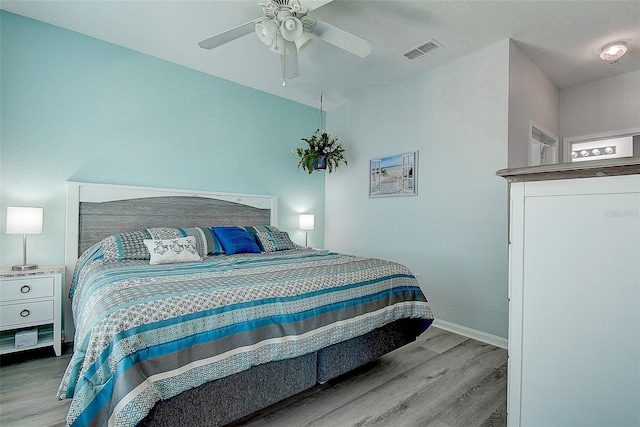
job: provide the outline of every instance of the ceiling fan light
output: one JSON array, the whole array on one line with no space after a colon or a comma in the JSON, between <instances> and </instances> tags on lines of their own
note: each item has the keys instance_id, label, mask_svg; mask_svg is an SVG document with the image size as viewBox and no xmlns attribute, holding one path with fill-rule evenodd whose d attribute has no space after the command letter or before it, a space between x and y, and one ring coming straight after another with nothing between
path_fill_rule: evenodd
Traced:
<instances>
[{"instance_id":1,"label":"ceiling fan light","mask_svg":"<svg viewBox=\"0 0 640 427\"><path fill-rule=\"evenodd\" d=\"M293 16L290 16L283 20L280 27L280 31L283 37L288 41L295 41L301 37L303 33L303 27L301 21Z\"/></svg>"},{"instance_id":2,"label":"ceiling fan light","mask_svg":"<svg viewBox=\"0 0 640 427\"><path fill-rule=\"evenodd\" d=\"M275 40L278 29L278 25L272 20L263 20L265 21L258 22L255 26L255 30L258 37L265 45L271 46Z\"/></svg>"},{"instance_id":3,"label":"ceiling fan light","mask_svg":"<svg viewBox=\"0 0 640 427\"><path fill-rule=\"evenodd\" d=\"M622 57L627 51L627 43L623 41L617 41L606 45L601 48L600 58L605 61L615 61Z\"/></svg>"},{"instance_id":4,"label":"ceiling fan light","mask_svg":"<svg viewBox=\"0 0 640 427\"><path fill-rule=\"evenodd\" d=\"M283 80L287 79L291 79L295 78L299 76L299 70L297 50L296 49L293 42L287 41L287 54L281 56L281 64L283 75Z\"/></svg>"},{"instance_id":5,"label":"ceiling fan light","mask_svg":"<svg viewBox=\"0 0 640 427\"><path fill-rule=\"evenodd\" d=\"M313 39L313 37L309 34L307 32L303 32L300 37L295 40L294 40L297 50L299 51L303 49L309 45Z\"/></svg>"}]
</instances>

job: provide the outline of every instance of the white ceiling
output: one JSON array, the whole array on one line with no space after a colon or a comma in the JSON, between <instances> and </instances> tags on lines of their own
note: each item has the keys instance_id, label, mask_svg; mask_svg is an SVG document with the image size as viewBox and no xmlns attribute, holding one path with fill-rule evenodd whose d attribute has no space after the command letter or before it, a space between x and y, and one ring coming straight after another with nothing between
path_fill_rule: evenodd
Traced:
<instances>
[{"instance_id":1,"label":"white ceiling","mask_svg":"<svg viewBox=\"0 0 640 427\"><path fill-rule=\"evenodd\" d=\"M318 108L320 92L324 92L324 107L329 110L380 87L384 87L508 38L513 39L524 53L539 66L560 89L640 69L640 0L586 1L473 0L469 1L335 0L312 11L309 15L374 42L373 54L363 59L319 40L315 41L299 54L300 76L281 85L279 57L260 42L254 33L212 50L198 48L197 42L263 15L257 0L145 1L119 0L105 1L87 0L58 1L2 0L0 8L116 44L247 86ZM616 66L598 59L600 46L615 40L626 40L632 47ZM434 38L443 48L414 61L406 60L403 53ZM328 1L300 0L305 5L314 6Z\"/></svg>"}]
</instances>

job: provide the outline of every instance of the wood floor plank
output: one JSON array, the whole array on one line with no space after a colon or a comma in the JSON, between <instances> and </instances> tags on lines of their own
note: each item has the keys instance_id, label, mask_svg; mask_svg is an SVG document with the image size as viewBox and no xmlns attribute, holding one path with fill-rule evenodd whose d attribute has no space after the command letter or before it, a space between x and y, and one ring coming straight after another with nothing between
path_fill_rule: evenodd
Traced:
<instances>
[{"instance_id":1,"label":"wood floor plank","mask_svg":"<svg viewBox=\"0 0 640 427\"><path fill-rule=\"evenodd\" d=\"M62 376L71 357L71 346L66 346L64 354L59 357L50 357L48 352L40 351L28 352L5 356L0 361L0 423L3 427L46 426L64 426L66 422L66 417L70 404L70 400L57 401L56 395Z\"/></svg>"},{"instance_id":2,"label":"wood floor plank","mask_svg":"<svg viewBox=\"0 0 640 427\"><path fill-rule=\"evenodd\" d=\"M485 420L480 424L480 427L503 427L507 425L507 408L506 395L505 397L505 402L501 405Z\"/></svg>"},{"instance_id":3,"label":"wood floor plank","mask_svg":"<svg viewBox=\"0 0 640 427\"><path fill-rule=\"evenodd\" d=\"M469 338L453 333L435 327L431 327L418 338L417 343L428 349L437 353L442 353L460 344Z\"/></svg>"},{"instance_id":4,"label":"wood floor plank","mask_svg":"<svg viewBox=\"0 0 640 427\"><path fill-rule=\"evenodd\" d=\"M479 426L496 412L496 408L500 408L503 404L506 408L506 381L507 363L504 364L480 380L478 384L473 386L461 395L441 406L433 416L437 420L451 426Z\"/></svg>"},{"instance_id":5,"label":"wood floor plank","mask_svg":"<svg viewBox=\"0 0 640 427\"><path fill-rule=\"evenodd\" d=\"M403 425L402 421L408 409L419 408L423 415L436 412L438 407L453 396L462 394L487 374L487 369L495 369L506 361L506 351L476 341L468 340L448 351L429 360L430 361L399 375L368 393L350 400L338 409L304 425L311 426L326 426Z\"/></svg>"}]
</instances>

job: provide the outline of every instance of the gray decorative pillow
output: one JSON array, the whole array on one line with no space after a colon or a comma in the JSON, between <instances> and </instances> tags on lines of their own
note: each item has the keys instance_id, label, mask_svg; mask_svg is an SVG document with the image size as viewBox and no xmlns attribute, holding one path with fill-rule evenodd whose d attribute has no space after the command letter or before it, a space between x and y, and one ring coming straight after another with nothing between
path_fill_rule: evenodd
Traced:
<instances>
[{"instance_id":1,"label":"gray decorative pillow","mask_svg":"<svg viewBox=\"0 0 640 427\"><path fill-rule=\"evenodd\" d=\"M147 230L137 230L139 231L117 233L107 237L100 242L104 256L104 262L116 262L125 259L149 259L149 253L142 240L152 237Z\"/></svg>"},{"instance_id":2,"label":"gray decorative pillow","mask_svg":"<svg viewBox=\"0 0 640 427\"><path fill-rule=\"evenodd\" d=\"M258 236L258 233L261 232L265 233L280 232L280 230L274 226L268 225L257 225L255 226L243 226L251 235L261 250L261 251L265 251L265 249L262 245L262 243Z\"/></svg>"},{"instance_id":3,"label":"gray decorative pillow","mask_svg":"<svg viewBox=\"0 0 640 427\"><path fill-rule=\"evenodd\" d=\"M278 251L295 249L296 245L291 241L287 232L276 231L260 232L260 231L256 233L259 240L265 252L273 252Z\"/></svg>"},{"instance_id":4,"label":"gray decorative pillow","mask_svg":"<svg viewBox=\"0 0 640 427\"><path fill-rule=\"evenodd\" d=\"M181 232L179 228L161 227L156 227L154 228L148 228L147 230L152 239L172 239L176 238L185 237L186 235Z\"/></svg>"},{"instance_id":5,"label":"gray decorative pillow","mask_svg":"<svg viewBox=\"0 0 640 427\"><path fill-rule=\"evenodd\" d=\"M187 237L189 236L194 237L196 245L199 255L203 258L208 255L212 251L211 247L215 246L213 240L211 237L212 234L210 230L197 227L192 227L190 228L181 228L177 229L183 234L181 236Z\"/></svg>"}]
</instances>

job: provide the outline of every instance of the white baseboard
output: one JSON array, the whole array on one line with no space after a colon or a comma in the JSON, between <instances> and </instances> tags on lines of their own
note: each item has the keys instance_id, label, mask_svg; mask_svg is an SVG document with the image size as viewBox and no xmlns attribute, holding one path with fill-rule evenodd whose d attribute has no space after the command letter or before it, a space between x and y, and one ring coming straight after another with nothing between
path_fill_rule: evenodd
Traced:
<instances>
[{"instance_id":1,"label":"white baseboard","mask_svg":"<svg viewBox=\"0 0 640 427\"><path fill-rule=\"evenodd\" d=\"M470 338L487 344L506 349L508 348L508 340L505 338L483 332L443 320L435 319L432 326Z\"/></svg>"}]
</instances>

